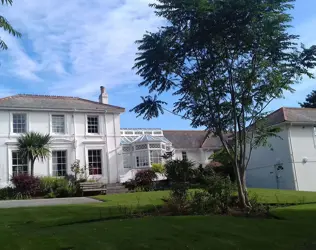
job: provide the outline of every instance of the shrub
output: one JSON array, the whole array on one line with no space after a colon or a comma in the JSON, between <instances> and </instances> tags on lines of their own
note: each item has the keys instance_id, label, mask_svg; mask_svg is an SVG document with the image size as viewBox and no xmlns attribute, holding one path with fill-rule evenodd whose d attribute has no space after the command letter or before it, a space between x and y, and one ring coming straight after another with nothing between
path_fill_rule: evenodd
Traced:
<instances>
[{"instance_id":1,"label":"shrub","mask_svg":"<svg viewBox=\"0 0 316 250\"><path fill-rule=\"evenodd\" d=\"M7 200L14 199L15 197L15 189L11 187L4 187L6 188L1 188L0 191L0 200Z\"/></svg>"},{"instance_id":2,"label":"shrub","mask_svg":"<svg viewBox=\"0 0 316 250\"><path fill-rule=\"evenodd\" d=\"M208 166L202 167L201 163L197 169L194 169L193 180L192 179L191 183L195 184L201 185L204 185L205 180L209 177L215 175L215 172L213 168Z\"/></svg>"},{"instance_id":3,"label":"shrub","mask_svg":"<svg viewBox=\"0 0 316 250\"><path fill-rule=\"evenodd\" d=\"M79 180L76 179L75 175L70 174L66 174L64 178L71 183L76 183L78 180L79 182ZM81 181L85 180L84 179L80 179L80 180Z\"/></svg>"},{"instance_id":4,"label":"shrub","mask_svg":"<svg viewBox=\"0 0 316 250\"><path fill-rule=\"evenodd\" d=\"M78 196L80 193L80 187L78 183L76 182L70 181L66 178L47 177L44 177L40 178L40 187L41 195L42 195L47 198L58 197L58 198L63 197L67 197Z\"/></svg>"},{"instance_id":5,"label":"shrub","mask_svg":"<svg viewBox=\"0 0 316 250\"><path fill-rule=\"evenodd\" d=\"M163 174L165 171L165 167L161 164L157 163L153 163L152 166L151 170L152 169L155 173Z\"/></svg>"},{"instance_id":6,"label":"shrub","mask_svg":"<svg viewBox=\"0 0 316 250\"><path fill-rule=\"evenodd\" d=\"M47 194L43 197L46 198L56 198L56 197L55 193L51 192Z\"/></svg>"},{"instance_id":7,"label":"shrub","mask_svg":"<svg viewBox=\"0 0 316 250\"><path fill-rule=\"evenodd\" d=\"M131 180L129 181L128 181L124 183L123 182L124 187L128 189L129 190L135 190L137 186L137 184L135 180Z\"/></svg>"},{"instance_id":8,"label":"shrub","mask_svg":"<svg viewBox=\"0 0 316 250\"><path fill-rule=\"evenodd\" d=\"M229 212L229 207L235 206L234 193L236 189L234 184L230 181L229 177L224 177L220 175L215 174L205 178L203 187L203 191L198 191L193 194L191 201L191 208L193 213L198 214L212 213L217 214L225 214Z\"/></svg>"},{"instance_id":9,"label":"shrub","mask_svg":"<svg viewBox=\"0 0 316 250\"><path fill-rule=\"evenodd\" d=\"M214 153L210 156L210 159L213 161L206 165L206 167L212 168L216 173L225 176L229 176L232 181L234 182L236 179L235 173L234 170L234 164L225 149L222 149Z\"/></svg>"},{"instance_id":10,"label":"shrub","mask_svg":"<svg viewBox=\"0 0 316 250\"><path fill-rule=\"evenodd\" d=\"M194 171L193 166L194 168L194 164L192 161L184 160L180 160L176 159L178 160L172 160L168 161L165 165L165 172L167 177L171 182L184 183L191 181L194 176Z\"/></svg>"},{"instance_id":11,"label":"shrub","mask_svg":"<svg viewBox=\"0 0 316 250\"><path fill-rule=\"evenodd\" d=\"M268 204L264 204L260 202L259 203L259 198L257 194L253 194L252 196L251 194L249 201L251 205L251 209L249 212L250 215L256 215L254 216L262 215L260 216L264 215L268 216L272 214L269 213L270 207ZM238 202L238 197L236 197L236 205Z\"/></svg>"},{"instance_id":12,"label":"shrub","mask_svg":"<svg viewBox=\"0 0 316 250\"><path fill-rule=\"evenodd\" d=\"M45 195L51 192L53 192L53 188L54 190L56 183L56 179L58 178L54 177L41 177L40 180L40 191L41 195Z\"/></svg>"},{"instance_id":13,"label":"shrub","mask_svg":"<svg viewBox=\"0 0 316 250\"><path fill-rule=\"evenodd\" d=\"M16 195L17 193L19 197L27 198L26 197L36 196L34 195L39 191L40 187L40 179L37 177L31 176L26 174L22 174L20 175L12 176L11 181L15 187L16 191Z\"/></svg>"},{"instance_id":14,"label":"shrub","mask_svg":"<svg viewBox=\"0 0 316 250\"><path fill-rule=\"evenodd\" d=\"M171 210L173 214L186 214L188 205L188 191L190 184L190 180L191 182L194 177L195 172L193 168L194 167L194 163L190 161L186 160L169 160L165 165L165 172L168 179L171 183L171 188L170 197L167 203L167 207Z\"/></svg>"},{"instance_id":15,"label":"shrub","mask_svg":"<svg viewBox=\"0 0 316 250\"><path fill-rule=\"evenodd\" d=\"M190 204L191 213L194 214L202 215L207 214L214 212L211 203L210 205L211 200L208 192L199 190L201 191L196 191L191 195Z\"/></svg>"},{"instance_id":16,"label":"shrub","mask_svg":"<svg viewBox=\"0 0 316 250\"><path fill-rule=\"evenodd\" d=\"M161 180L157 181L154 182L154 190L165 190L170 189L170 185L168 180L166 178L165 180Z\"/></svg>"},{"instance_id":17,"label":"shrub","mask_svg":"<svg viewBox=\"0 0 316 250\"><path fill-rule=\"evenodd\" d=\"M181 196L173 195L171 191L171 194L169 198L165 201L165 203L164 207L167 211L169 213L172 215L186 215L190 213L190 204L188 199L179 199L179 197L183 197L185 196Z\"/></svg>"},{"instance_id":18,"label":"shrub","mask_svg":"<svg viewBox=\"0 0 316 250\"><path fill-rule=\"evenodd\" d=\"M73 193L71 187L67 185L63 186L64 185L61 185L57 187L54 192L55 196L59 198L70 197L74 196L73 195Z\"/></svg>"},{"instance_id":19,"label":"shrub","mask_svg":"<svg viewBox=\"0 0 316 250\"><path fill-rule=\"evenodd\" d=\"M73 173L74 179L76 180L80 180L84 181L87 180L87 168L86 166L82 166L81 168L80 164L80 160L77 159L72 165L71 163L71 170Z\"/></svg>"},{"instance_id":20,"label":"shrub","mask_svg":"<svg viewBox=\"0 0 316 250\"><path fill-rule=\"evenodd\" d=\"M135 178L136 186L141 189L145 191L147 191L152 190L154 181L157 177L156 173L152 170L151 169L147 169L145 170L141 170L136 173Z\"/></svg>"}]
</instances>

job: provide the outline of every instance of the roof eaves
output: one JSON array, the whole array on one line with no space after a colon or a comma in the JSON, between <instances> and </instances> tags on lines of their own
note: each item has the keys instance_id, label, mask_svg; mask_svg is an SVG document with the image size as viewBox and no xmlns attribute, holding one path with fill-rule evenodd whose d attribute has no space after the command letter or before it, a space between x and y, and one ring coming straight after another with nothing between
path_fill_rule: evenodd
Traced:
<instances>
[{"instance_id":1,"label":"roof eaves","mask_svg":"<svg viewBox=\"0 0 316 250\"><path fill-rule=\"evenodd\" d=\"M32 107L22 107L16 106L18 107L6 106L0 106L0 110L10 110L29 111L54 111L73 112L80 112L101 113L105 113L106 111L107 110L99 109L81 109L57 108L50 108Z\"/></svg>"},{"instance_id":2,"label":"roof eaves","mask_svg":"<svg viewBox=\"0 0 316 250\"><path fill-rule=\"evenodd\" d=\"M77 100L91 103L97 105L103 106L105 109L101 111L106 111L106 107L112 111L117 111L121 113L125 112L125 108L108 104L104 104L86 99L81 98L77 97L52 95L43 95L23 94L18 94L16 95L0 98L0 103L3 101L20 97L32 98L36 99L37 98L41 98L60 99L72 101ZM20 107L5 106L1 106L0 108L5 108L20 109L25 108L24 106ZM87 111L92 112L90 111L95 109L75 109L73 110L80 111ZM28 110L30 109L35 110L39 109L41 110L45 110L47 109L29 107ZM57 109L51 109L54 110L64 110L59 108Z\"/></svg>"}]
</instances>

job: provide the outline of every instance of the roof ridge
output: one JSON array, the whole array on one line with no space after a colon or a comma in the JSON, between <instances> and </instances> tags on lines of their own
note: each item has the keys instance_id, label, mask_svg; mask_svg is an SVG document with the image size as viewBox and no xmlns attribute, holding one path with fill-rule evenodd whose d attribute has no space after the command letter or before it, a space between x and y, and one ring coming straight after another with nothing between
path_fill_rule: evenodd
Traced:
<instances>
[{"instance_id":1,"label":"roof ridge","mask_svg":"<svg viewBox=\"0 0 316 250\"><path fill-rule=\"evenodd\" d=\"M10 98L15 97L47 97L60 98L64 98L79 99L79 97L69 96L54 95L50 95L34 94L18 94L16 95L11 96L8 98L12 97Z\"/></svg>"},{"instance_id":2,"label":"roof ridge","mask_svg":"<svg viewBox=\"0 0 316 250\"><path fill-rule=\"evenodd\" d=\"M12 98L12 96L6 96L8 97L4 97L0 98L0 102L3 101L4 101L8 99Z\"/></svg>"},{"instance_id":3,"label":"roof ridge","mask_svg":"<svg viewBox=\"0 0 316 250\"><path fill-rule=\"evenodd\" d=\"M316 110L316 108L312 108L298 107L284 107L282 108L288 109L292 109L305 110L307 109Z\"/></svg>"},{"instance_id":4,"label":"roof ridge","mask_svg":"<svg viewBox=\"0 0 316 250\"><path fill-rule=\"evenodd\" d=\"M275 114L279 113L277 112L282 112L283 121L287 121L285 120L286 116L284 110L285 112L286 107L281 107L276 110L272 112L266 116L266 119L274 115Z\"/></svg>"},{"instance_id":5,"label":"roof ridge","mask_svg":"<svg viewBox=\"0 0 316 250\"><path fill-rule=\"evenodd\" d=\"M80 98L82 97L76 97L78 101L79 100L92 103L101 105L106 106L114 107L115 108L124 109L124 108L117 106L109 104L99 103L101 102L93 101L88 99Z\"/></svg>"},{"instance_id":6,"label":"roof ridge","mask_svg":"<svg viewBox=\"0 0 316 250\"><path fill-rule=\"evenodd\" d=\"M100 105L99 108L104 108L108 107L109 108L120 109L125 111L125 108L109 104L106 104L90 100L79 97L68 96L52 95L48 95L30 94L18 94L10 96L0 98L0 102L4 102L11 99L12 101L19 100L19 98L34 98L35 101L37 97L38 98L43 98L59 100L70 101L80 101L89 103L97 105Z\"/></svg>"}]
</instances>

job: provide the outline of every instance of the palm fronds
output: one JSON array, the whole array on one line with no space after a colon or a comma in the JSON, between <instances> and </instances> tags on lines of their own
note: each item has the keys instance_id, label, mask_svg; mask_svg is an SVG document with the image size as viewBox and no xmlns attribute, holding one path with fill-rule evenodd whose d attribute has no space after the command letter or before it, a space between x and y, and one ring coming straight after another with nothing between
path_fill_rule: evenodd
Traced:
<instances>
[{"instance_id":1,"label":"palm fronds","mask_svg":"<svg viewBox=\"0 0 316 250\"><path fill-rule=\"evenodd\" d=\"M27 159L31 162L31 173L33 176L34 165L35 160L40 160L44 161L50 154L49 146L51 138L52 137L48 134L44 135L40 133L36 132L30 132L23 135L21 135L18 139L18 150L21 155L22 158Z\"/></svg>"}]
</instances>

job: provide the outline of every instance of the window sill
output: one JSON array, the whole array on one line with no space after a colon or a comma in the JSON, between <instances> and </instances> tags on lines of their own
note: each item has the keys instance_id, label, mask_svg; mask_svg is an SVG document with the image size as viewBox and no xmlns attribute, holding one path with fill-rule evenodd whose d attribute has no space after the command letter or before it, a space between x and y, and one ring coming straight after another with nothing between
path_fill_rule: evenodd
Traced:
<instances>
[{"instance_id":1,"label":"window sill","mask_svg":"<svg viewBox=\"0 0 316 250\"><path fill-rule=\"evenodd\" d=\"M98 134L92 134L88 133L84 136L89 137L100 137L104 135Z\"/></svg>"},{"instance_id":2,"label":"window sill","mask_svg":"<svg viewBox=\"0 0 316 250\"><path fill-rule=\"evenodd\" d=\"M59 137L72 136L69 134L63 134L51 133L51 136L54 137Z\"/></svg>"},{"instance_id":3,"label":"window sill","mask_svg":"<svg viewBox=\"0 0 316 250\"><path fill-rule=\"evenodd\" d=\"M9 136L12 137L20 137L21 135L25 135L27 132L23 133L10 133Z\"/></svg>"}]
</instances>

